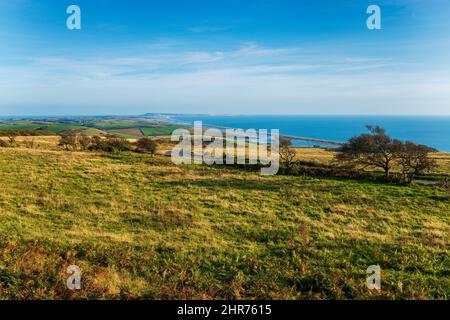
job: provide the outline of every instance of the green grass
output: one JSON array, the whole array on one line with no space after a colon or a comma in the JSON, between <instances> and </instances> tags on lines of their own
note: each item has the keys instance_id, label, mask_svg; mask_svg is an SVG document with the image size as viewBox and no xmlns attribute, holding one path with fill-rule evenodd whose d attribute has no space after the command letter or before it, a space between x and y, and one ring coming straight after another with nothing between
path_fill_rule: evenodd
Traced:
<instances>
[{"instance_id":1,"label":"green grass","mask_svg":"<svg viewBox=\"0 0 450 320\"><path fill-rule=\"evenodd\" d=\"M151 122L143 121L127 120L100 120L92 123L91 125L99 129L106 130L120 129L124 129L142 127L153 127L158 124Z\"/></svg>"},{"instance_id":2,"label":"green grass","mask_svg":"<svg viewBox=\"0 0 450 320\"><path fill-rule=\"evenodd\" d=\"M40 129L49 131L55 133L59 133L67 131L80 129L84 129L85 127L73 125L59 124L44 124L24 123L17 123L13 124L0 124L0 130L33 130Z\"/></svg>"},{"instance_id":3,"label":"green grass","mask_svg":"<svg viewBox=\"0 0 450 320\"><path fill-rule=\"evenodd\" d=\"M102 136L106 134L107 133L103 131L95 128L88 128L82 127L82 128L78 130L74 130L74 132L82 135L89 136Z\"/></svg>"},{"instance_id":4,"label":"green grass","mask_svg":"<svg viewBox=\"0 0 450 320\"><path fill-rule=\"evenodd\" d=\"M126 133L113 130L110 131L110 133L118 136L122 138L129 139L138 139L143 137L141 136L135 135Z\"/></svg>"},{"instance_id":5,"label":"green grass","mask_svg":"<svg viewBox=\"0 0 450 320\"><path fill-rule=\"evenodd\" d=\"M0 151L0 299L24 298L98 298L207 299L211 298L254 299L367 299L378 298L401 299L448 299L450 292L449 261L450 194L442 189L416 185L409 187L360 181L279 176L264 177L256 173L198 165L175 166L166 157L135 154L104 154L7 148ZM382 267L382 290L378 293L365 289L366 268L373 263ZM66 266L76 264L82 268L82 290L74 292L65 289Z\"/></svg>"},{"instance_id":6,"label":"green grass","mask_svg":"<svg viewBox=\"0 0 450 320\"><path fill-rule=\"evenodd\" d=\"M105 131L109 131L123 138L134 139L141 136L129 134L125 132L119 132L116 130L132 129L141 130L142 133L147 136L168 135L181 126L172 125L158 122L120 119L104 119L100 120L94 120L89 122L88 126L59 123L36 123L32 121L12 121L9 123L0 123L0 130L33 130L40 129L49 131L57 134L64 133L79 133L91 136L100 135L104 135Z\"/></svg>"},{"instance_id":7,"label":"green grass","mask_svg":"<svg viewBox=\"0 0 450 320\"><path fill-rule=\"evenodd\" d=\"M167 135L171 135L173 131L179 128L183 128L181 126L169 125L162 125L164 126L149 128L142 128L141 130L144 134L144 135L148 136Z\"/></svg>"},{"instance_id":8,"label":"green grass","mask_svg":"<svg viewBox=\"0 0 450 320\"><path fill-rule=\"evenodd\" d=\"M136 130L140 130L144 136L150 136L169 135L176 129L181 127L179 126L156 122L139 121L131 120L101 120L92 123L92 125L99 129L104 130L108 130L117 135L124 138L134 139L141 137L135 135L129 134L125 132L118 132L117 130L131 129Z\"/></svg>"},{"instance_id":9,"label":"green grass","mask_svg":"<svg viewBox=\"0 0 450 320\"><path fill-rule=\"evenodd\" d=\"M33 130L43 126L41 125L26 123L17 123L15 124L0 124L0 129L3 130Z\"/></svg>"},{"instance_id":10,"label":"green grass","mask_svg":"<svg viewBox=\"0 0 450 320\"><path fill-rule=\"evenodd\" d=\"M50 125L42 125L41 127L42 129L57 133L65 132L66 131L78 130L82 130L86 127L74 125L56 124L52 124Z\"/></svg>"}]
</instances>

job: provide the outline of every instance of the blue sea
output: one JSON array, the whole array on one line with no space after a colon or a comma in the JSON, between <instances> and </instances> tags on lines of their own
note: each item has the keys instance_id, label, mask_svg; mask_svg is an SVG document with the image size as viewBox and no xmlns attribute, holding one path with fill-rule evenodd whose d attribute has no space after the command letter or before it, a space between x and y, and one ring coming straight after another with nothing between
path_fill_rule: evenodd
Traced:
<instances>
[{"instance_id":1,"label":"blue sea","mask_svg":"<svg viewBox=\"0 0 450 320\"><path fill-rule=\"evenodd\" d=\"M281 134L291 135L337 141L347 141L350 137L367 132L366 125L377 125L385 128L390 136L402 140L409 140L419 144L424 144L442 151L450 152L450 116L315 116L293 115L239 115L233 116L197 115L174 116L173 119L189 122L201 121L205 124L244 129L279 129ZM296 145L310 146L318 143L300 142L295 142Z\"/></svg>"}]
</instances>

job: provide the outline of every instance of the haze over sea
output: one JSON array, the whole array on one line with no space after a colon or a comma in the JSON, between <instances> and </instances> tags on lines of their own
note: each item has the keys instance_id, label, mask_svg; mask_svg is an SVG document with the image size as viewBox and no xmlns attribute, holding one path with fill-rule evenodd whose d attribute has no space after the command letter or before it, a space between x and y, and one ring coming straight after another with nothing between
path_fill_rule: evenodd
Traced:
<instances>
[{"instance_id":1,"label":"haze over sea","mask_svg":"<svg viewBox=\"0 0 450 320\"><path fill-rule=\"evenodd\" d=\"M352 136L367 132L366 125L377 125L385 128L390 136L402 140L409 140L419 144L424 144L435 148L441 151L450 152L450 116L356 116L341 115L337 116L309 115L235 115L231 116L217 115L185 115L172 117L175 119L190 122L201 121L205 124L244 129L279 129L281 134L292 135L338 141L346 141ZM318 143L300 142L294 142L295 145L311 146Z\"/></svg>"}]
</instances>

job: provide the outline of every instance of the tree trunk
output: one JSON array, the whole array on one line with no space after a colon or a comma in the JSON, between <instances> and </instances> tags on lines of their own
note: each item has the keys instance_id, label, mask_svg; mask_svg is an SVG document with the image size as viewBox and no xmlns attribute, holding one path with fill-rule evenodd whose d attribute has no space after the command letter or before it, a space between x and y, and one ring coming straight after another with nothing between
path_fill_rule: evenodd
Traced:
<instances>
[{"instance_id":1,"label":"tree trunk","mask_svg":"<svg viewBox=\"0 0 450 320\"><path fill-rule=\"evenodd\" d=\"M389 177L389 173L390 169L389 167L384 167L385 178L388 178Z\"/></svg>"}]
</instances>

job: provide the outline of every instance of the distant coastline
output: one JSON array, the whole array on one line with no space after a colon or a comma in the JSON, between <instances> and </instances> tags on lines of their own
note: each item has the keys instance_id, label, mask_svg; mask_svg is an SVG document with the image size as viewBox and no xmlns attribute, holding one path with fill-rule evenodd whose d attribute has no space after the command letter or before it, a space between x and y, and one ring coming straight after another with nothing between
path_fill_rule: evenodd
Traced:
<instances>
[{"instance_id":1,"label":"distant coastline","mask_svg":"<svg viewBox=\"0 0 450 320\"><path fill-rule=\"evenodd\" d=\"M353 136L366 132L365 126L370 124L384 127L390 135L396 138L430 146L444 152L450 152L450 116L390 116L336 115L171 115L167 115L166 120L173 123L191 123L195 121L201 121L205 124L244 129L280 129L281 134L302 136L306 137L338 141L345 141ZM311 146L317 143L295 142L296 146Z\"/></svg>"},{"instance_id":2,"label":"distant coastline","mask_svg":"<svg viewBox=\"0 0 450 320\"><path fill-rule=\"evenodd\" d=\"M248 129L279 129L282 135L298 136L316 139L336 141L347 141L350 137L367 132L365 125L377 125L385 128L390 136L404 141L409 140L419 144L424 144L444 152L450 152L450 116L445 115L439 116L374 115L229 115L225 114L219 115L170 113L148 113L139 115L85 115L47 116L42 115L36 116L0 116L0 123L13 119L18 121L52 119L114 119L155 120L171 124L192 126L193 121L202 121L205 126L211 126ZM319 145L321 143L293 141L295 146L312 146Z\"/></svg>"}]
</instances>

